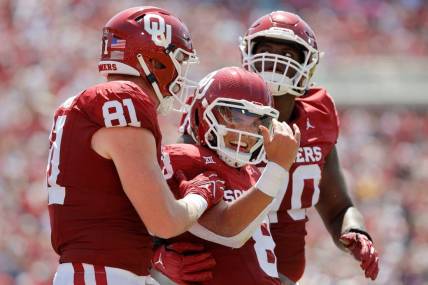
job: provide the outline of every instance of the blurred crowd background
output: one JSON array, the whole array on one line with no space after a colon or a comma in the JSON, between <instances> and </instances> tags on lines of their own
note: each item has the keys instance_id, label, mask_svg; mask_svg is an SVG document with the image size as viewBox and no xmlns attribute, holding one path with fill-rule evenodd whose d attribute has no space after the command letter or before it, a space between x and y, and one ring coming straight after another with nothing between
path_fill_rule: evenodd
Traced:
<instances>
[{"instance_id":1,"label":"blurred crowd background","mask_svg":"<svg viewBox=\"0 0 428 285\"><path fill-rule=\"evenodd\" d=\"M48 150L48 135L52 122L52 111L66 98L103 79L97 73L97 63L101 46L101 28L110 17L122 9L139 5L156 5L167 9L182 18L191 31L202 64L194 70L194 78L199 79L214 68L240 64L238 38L255 19L273 10L286 10L298 13L311 25L317 35L320 49L325 52L316 75L317 83L326 86L337 103L341 119L341 130L338 146L341 163L344 168L351 195L367 220L368 228L381 255L381 270L377 281L371 283L365 280L357 262L335 247L315 211L308 211L310 218L307 241L307 267L301 285L364 284L428 284L428 197L427 193L428 177L428 71L428 2L424 0L322 0L256 1L234 0L141 1L49 0L0 0L0 170L0 284L39 285L50 284L57 264L57 257L50 246L50 234L45 183L45 173ZM166 142L175 142L175 116L161 119Z\"/></svg>"}]
</instances>

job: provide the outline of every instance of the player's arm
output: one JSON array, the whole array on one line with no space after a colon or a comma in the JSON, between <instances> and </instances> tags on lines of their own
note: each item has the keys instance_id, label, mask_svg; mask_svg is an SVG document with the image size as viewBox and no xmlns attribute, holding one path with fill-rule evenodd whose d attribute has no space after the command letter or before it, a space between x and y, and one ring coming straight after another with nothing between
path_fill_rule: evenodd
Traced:
<instances>
[{"instance_id":1,"label":"player's arm","mask_svg":"<svg viewBox=\"0 0 428 285\"><path fill-rule=\"evenodd\" d=\"M261 225L267 214L270 210L274 197L266 194L256 187L252 187L250 190L231 203L221 202L204 214L189 230L193 234L203 239L226 246L234 248L240 248L251 237L256 229ZM286 182L287 178L278 179ZM278 183L283 185L286 183Z\"/></svg>"},{"instance_id":2,"label":"player's arm","mask_svg":"<svg viewBox=\"0 0 428 285\"><path fill-rule=\"evenodd\" d=\"M320 197L319 202L316 207L326 227L330 233L335 243L338 247L351 253L357 260L361 262L360 266L364 270L366 278L376 279L379 269L378 265L379 259L370 236L366 231L362 215L359 211L353 204L348 194L344 177L340 166L336 148L334 147L328 156L322 173L322 177L319 185L320 191Z\"/></svg>"},{"instance_id":3,"label":"player's arm","mask_svg":"<svg viewBox=\"0 0 428 285\"><path fill-rule=\"evenodd\" d=\"M240 247L251 237L254 231L261 223L269 210L276 195L283 187L288 184L288 170L294 161L300 142L300 131L296 125L293 126L294 133L286 123L280 123L274 120L274 134L271 138L266 128L262 129L265 150L269 161L257 183L251 189L230 204L222 203L204 215L189 231L198 236L210 241L233 247Z\"/></svg>"},{"instance_id":4,"label":"player's arm","mask_svg":"<svg viewBox=\"0 0 428 285\"><path fill-rule=\"evenodd\" d=\"M252 188L230 204L223 201L214 207L199 219L198 223L209 229L219 235L227 237L235 236L241 232L259 216L262 214L265 216L269 210L269 206L273 200L273 197L266 194L254 187ZM260 225L261 221L260 219L257 224Z\"/></svg>"},{"instance_id":5,"label":"player's arm","mask_svg":"<svg viewBox=\"0 0 428 285\"><path fill-rule=\"evenodd\" d=\"M211 202L201 196L193 194L185 196L183 199L177 200L175 199L162 175L157 159L157 152L155 138L149 130L143 128L124 127L120 128L101 128L92 136L92 148L103 157L113 161L118 172L123 188L148 230L154 235L165 238L169 238L180 234L188 229L200 216Z\"/></svg>"},{"instance_id":6,"label":"player's arm","mask_svg":"<svg viewBox=\"0 0 428 285\"><path fill-rule=\"evenodd\" d=\"M358 228L365 231L364 221L362 216L349 197L344 177L339 162L337 152L335 146L326 158L326 162L322 172L321 180L319 185L320 191L320 197L316 208L322 219L327 229L331 235L335 243L339 248L344 249L343 245L339 240L341 234L347 230L353 228Z\"/></svg>"}]
</instances>

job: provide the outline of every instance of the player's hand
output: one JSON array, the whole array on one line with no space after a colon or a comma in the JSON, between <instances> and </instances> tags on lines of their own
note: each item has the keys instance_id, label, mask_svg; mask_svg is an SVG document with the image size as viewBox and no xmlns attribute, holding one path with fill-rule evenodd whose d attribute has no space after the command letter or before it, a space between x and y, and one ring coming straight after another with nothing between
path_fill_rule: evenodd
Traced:
<instances>
[{"instance_id":1,"label":"player's hand","mask_svg":"<svg viewBox=\"0 0 428 285\"><path fill-rule=\"evenodd\" d=\"M372 241L370 241L366 235L359 233L349 232L344 234L339 238L342 243L349 251L354 257L357 260L361 262L360 265L362 269L365 273L365 277L370 279L375 280L378 274L379 270L379 257L377 252L373 245Z\"/></svg>"},{"instance_id":2,"label":"player's hand","mask_svg":"<svg viewBox=\"0 0 428 285\"><path fill-rule=\"evenodd\" d=\"M220 202L223 198L224 191L225 181L218 177L216 173L212 171L203 172L192 179L188 181L185 175L182 171L178 170L175 174L175 177L179 183L180 198L184 197L189 194L197 194L203 197L207 201L208 205L208 209Z\"/></svg>"},{"instance_id":3,"label":"player's hand","mask_svg":"<svg viewBox=\"0 0 428 285\"><path fill-rule=\"evenodd\" d=\"M264 144L264 148L266 152L266 156L268 160L274 162L278 164L287 170L291 167L295 160L298 148L300 144L300 140L301 134L299 129L297 125L293 124L294 133L288 124L284 122L280 122L275 119L273 121L273 136L271 136L268 129L264 126L260 126L260 130L263 136Z\"/></svg>"},{"instance_id":4,"label":"player's hand","mask_svg":"<svg viewBox=\"0 0 428 285\"><path fill-rule=\"evenodd\" d=\"M204 250L202 245L183 242L179 242L168 245L162 245L155 250L152 260L152 267L163 274L176 283L182 285L197 282L202 282L211 280L213 278L212 271L216 263L211 253Z\"/></svg>"}]
</instances>

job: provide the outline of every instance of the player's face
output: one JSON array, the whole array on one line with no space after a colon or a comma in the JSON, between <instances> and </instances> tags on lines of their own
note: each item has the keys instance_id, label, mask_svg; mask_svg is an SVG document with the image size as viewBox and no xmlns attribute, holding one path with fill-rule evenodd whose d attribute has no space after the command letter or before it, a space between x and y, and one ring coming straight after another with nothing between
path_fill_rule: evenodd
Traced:
<instances>
[{"instance_id":1,"label":"player's face","mask_svg":"<svg viewBox=\"0 0 428 285\"><path fill-rule=\"evenodd\" d=\"M300 63L304 62L304 56L301 49L293 43L286 42L270 41L262 40L257 43L253 52L255 54L262 53L266 53L275 54L288 57ZM274 71L274 61L265 61L264 71ZM276 72L283 74L286 68L285 64L277 63ZM262 63L263 62L259 61L255 63L255 68L259 71L263 71ZM297 71L295 69L290 69L286 72L288 77L293 77Z\"/></svg>"},{"instance_id":2,"label":"player's face","mask_svg":"<svg viewBox=\"0 0 428 285\"><path fill-rule=\"evenodd\" d=\"M271 117L265 116L261 116L239 108L236 108L220 106L221 107L216 107L217 119L220 124L225 126L226 128L244 132L253 134L260 135L259 125L262 125L269 128L271 122ZM225 146L233 150L237 149L241 152L248 153L257 142L258 138L253 136L240 133L233 131L227 131L224 137Z\"/></svg>"}]
</instances>

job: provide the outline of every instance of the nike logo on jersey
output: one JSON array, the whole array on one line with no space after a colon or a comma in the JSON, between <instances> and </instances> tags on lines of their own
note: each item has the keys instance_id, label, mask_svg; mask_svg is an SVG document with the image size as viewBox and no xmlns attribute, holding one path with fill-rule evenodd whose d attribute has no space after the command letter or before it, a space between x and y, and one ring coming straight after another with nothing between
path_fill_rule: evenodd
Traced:
<instances>
[{"instance_id":1,"label":"nike logo on jersey","mask_svg":"<svg viewBox=\"0 0 428 285\"><path fill-rule=\"evenodd\" d=\"M308 129L313 128L314 129L315 128L311 123L308 117L307 119L306 126L306 130L310 130Z\"/></svg>"}]
</instances>

